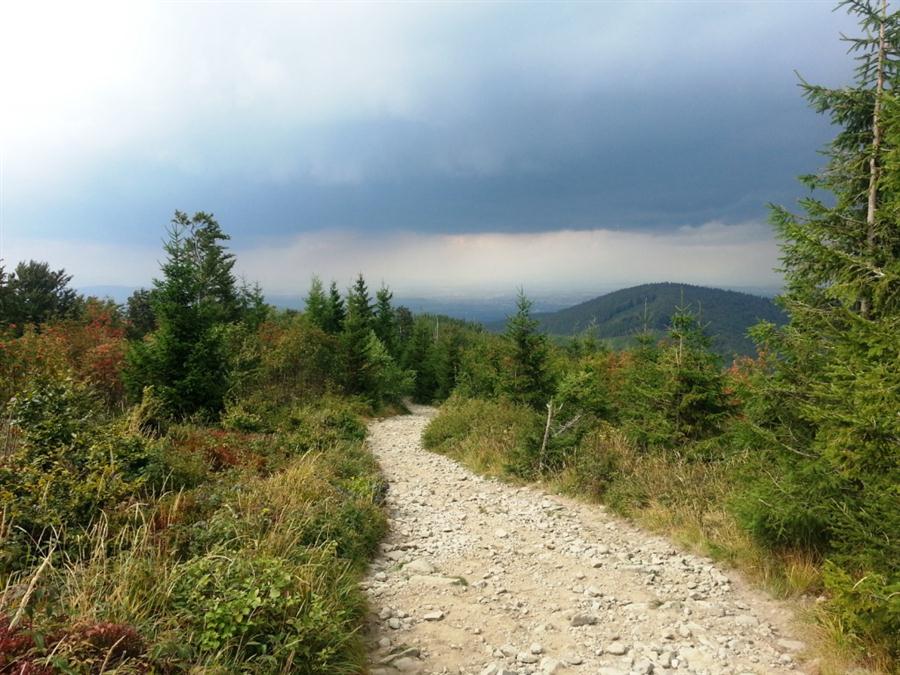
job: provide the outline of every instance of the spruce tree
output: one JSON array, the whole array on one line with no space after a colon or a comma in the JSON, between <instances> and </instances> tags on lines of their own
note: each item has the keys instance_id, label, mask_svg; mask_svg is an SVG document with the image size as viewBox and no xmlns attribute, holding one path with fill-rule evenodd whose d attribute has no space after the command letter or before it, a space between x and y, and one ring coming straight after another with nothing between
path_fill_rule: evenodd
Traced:
<instances>
[{"instance_id":1,"label":"spruce tree","mask_svg":"<svg viewBox=\"0 0 900 675\"><path fill-rule=\"evenodd\" d=\"M0 263L0 329L4 328L11 323L13 323L13 300L14 298L12 290L9 284L10 279L5 270L4 266Z\"/></svg>"},{"instance_id":2,"label":"spruce tree","mask_svg":"<svg viewBox=\"0 0 900 675\"><path fill-rule=\"evenodd\" d=\"M666 381L663 363L663 352L655 335L646 329L636 336L636 346L629 351L622 385L617 397L618 407L616 417L620 420L628 438L642 450L670 445L673 434L671 420L664 412L667 406Z\"/></svg>"},{"instance_id":3,"label":"spruce tree","mask_svg":"<svg viewBox=\"0 0 900 675\"><path fill-rule=\"evenodd\" d=\"M196 413L213 414L221 409L229 384L228 364L222 329L225 323L239 318L240 310L232 268L235 260L221 242L228 239L211 215L201 212L190 218L177 210L169 228L169 237L164 246L167 257L162 266L162 277L154 281L152 304L158 328L149 341L134 343L129 352L125 380L132 398L139 399L145 386L153 386L173 415L183 417Z\"/></svg>"},{"instance_id":4,"label":"spruce tree","mask_svg":"<svg viewBox=\"0 0 900 675\"><path fill-rule=\"evenodd\" d=\"M398 338L397 331L397 321L395 311L391 304L393 295L389 288L383 285L376 293L376 301L374 311L374 322L373 327L376 335L392 357L396 358Z\"/></svg>"},{"instance_id":5,"label":"spruce tree","mask_svg":"<svg viewBox=\"0 0 900 675\"><path fill-rule=\"evenodd\" d=\"M398 306L395 311L397 326L398 350L401 354L405 351L406 344L412 335L414 321L412 313L406 306Z\"/></svg>"},{"instance_id":6,"label":"spruce tree","mask_svg":"<svg viewBox=\"0 0 900 675\"><path fill-rule=\"evenodd\" d=\"M435 397L437 388L437 376L435 370L434 347L434 336L431 319L427 317L417 317L412 328L412 334L407 343L402 362L405 368L412 370L416 373L413 390L413 397L416 402L423 403L432 403Z\"/></svg>"},{"instance_id":7,"label":"spruce tree","mask_svg":"<svg viewBox=\"0 0 900 675\"><path fill-rule=\"evenodd\" d=\"M141 339L156 329L156 318L152 303L152 291L141 288L133 292L126 301L125 314L128 325L128 335L130 339Z\"/></svg>"},{"instance_id":8,"label":"spruce tree","mask_svg":"<svg viewBox=\"0 0 900 675\"><path fill-rule=\"evenodd\" d=\"M339 334L343 329L346 318L346 312L345 305L337 286L336 282L332 281L329 288L325 325L326 332L333 334Z\"/></svg>"},{"instance_id":9,"label":"spruce tree","mask_svg":"<svg viewBox=\"0 0 900 675\"><path fill-rule=\"evenodd\" d=\"M443 333L436 346L434 361L434 366L436 381L435 397L440 400L448 398L456 387L462 359L462 354L464 347L464 340L461 331L455 326L449 326Z\"/></svg>"},{"instance_id":10,"label":"spruce tree","mask_svg":"<svg viewBox=\"0 0 900 675\"><path fill-rule=\"evenodd\" d=\"M198 212L189 218L184 212L176 211L172 222L189 234L184 240L185 251L191 262L193 269L196 298L195 302L202 313L209 314L210 322L227 323L240 319L240 306L237 283L233 270L235 259L233 254L228 251L224 243L230 239L210 213Z\"/></svg>"},{"instance_id":11,"label":"spruce tree","mask_svg":"<svg viewBox=\"0 0 900 675\"><path fill-rule=\"evenodd\" d=\"M317 275L313 275L309 291L305 301L305 313L308 319L316 326L327 331L329 328L329 301L325 294L324 288L321 280Z\"/></svg>"},{"instance_id":12,"label":"spruce tree","mask_svg":"<svg viewBox=\"0 0 900 675\"><path fill-rule=\"evenodd\" d=\"M369 346L369 334L373 332L374 316L372 301L363 275L359 274L354 284L348 292L347 299L347 314L343 324L343 340L347 364L348 387L352 393L364 393L366 381L365 373Z\"/></svg>"},{"instance_id":13,"label":"spruce tree","mask_svg":"<svg viewBox=\"0 0 900 675\"><path fill-rule=\"evenodd\" d=\"M803 178L808 187L830 194L829 198L808 197L801 202L804 213L800 216L774 206L772 220L781 239L787 288L781 300L791 319L782 331L766 325L756 329L756 336L776 355L774 368L761 396L748 404L748 446L756 450L764 467L740 506L745 523L761 540L777 546L811 546L828 559L826 580L846 631L856 638L879 642L897 657L896 635L900 633L900 466L900 313L897 308L900 291L900 232L897 207L900 203L896 91L900 58L900 17L885 6L861 0L841 4L858 18L865 36L848 40L858 62L855 85L836 90L802 83L807 97L818 112L827 114L840 130L825 152L829 163L819 174Z\"/></svg>"},{"instance_id":14,"label":"spruce tree","mask_svg":"<svg viewBox=\"0 0 900 675\"><path fill-rule=\"evenodd\" d=\"M520 289L517 299L517 312L508 319L505 335L508 349L509 365L507 392L513 399L540 409L547 404L553 388L552 379L549 370L549 344L546 336L538 330L539 322L530 315L533 304Z\"/></svg>"},{"instance_id":15,"label":"spruce tree","mask_svg":"<svg viewBox=\"0 0 900 675\"><path fill-rule=\"evenodd\" d=\"M719 357L712 351L712 342L700 323L699 318L686 305L677 307L671 320L668 333L668 346L663 355L662 361L666 401L665 413L670 417L673 445L706 439L720 431L725 420L733 409L725 390L725 382Z\"/></svg>"},{"instance_id":16,"label":"spruce tree","mask_svg":"<svg viewBox=\"0 0 900 675\"><path fill-rule=\"evenodd\" d=\"M243 280L237 292L241 323L255 331L269 318L272 308L266 301L261 285L257 282L251 284Z\"/></svg>"}]
</instances>

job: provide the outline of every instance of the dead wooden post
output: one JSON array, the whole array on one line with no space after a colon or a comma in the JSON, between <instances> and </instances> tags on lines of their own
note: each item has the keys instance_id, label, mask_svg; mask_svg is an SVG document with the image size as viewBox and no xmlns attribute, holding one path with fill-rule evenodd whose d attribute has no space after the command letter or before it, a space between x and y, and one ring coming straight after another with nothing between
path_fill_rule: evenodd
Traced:
<instances>
[{"instance_id":1,"label":"dead wooden post","mask_svg":"<svg viewBox=\"0 0 900 675\"><path fill-rule=\"evenodd\" d=\"M539 470L542 475L544 471L544 460L546 448L548 442L550 429L554 410L553 401L552 397L547 405L548 414L546 424L539 456Z\"/></svg>"}]
</instances>

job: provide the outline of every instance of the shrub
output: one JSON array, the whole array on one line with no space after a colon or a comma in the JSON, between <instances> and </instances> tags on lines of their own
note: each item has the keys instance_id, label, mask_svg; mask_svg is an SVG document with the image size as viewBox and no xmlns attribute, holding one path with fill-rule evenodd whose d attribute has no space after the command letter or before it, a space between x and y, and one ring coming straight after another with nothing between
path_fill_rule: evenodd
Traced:
<instances>
[{"instance_id":1,"label":"shrub","mask_svg":"<svg viewBox=\"0 0 900 675\"><path fill-rule=\"evenodd\" d=\"M105 422L97 411L96 400L84 387L73 382L48 380L38 383L11 402L8 407L11 424L17 435L13 446L0 462L0 506L15 525L20 537L26 537L34 545L39 545L53 530L70 529L70 535L87 526L105 509L112 509L142 490L150 488L147 476L164 474L163 470L153 468L162 461L158 451L143 438L125 433L118 424Z\"/></svg>"},{"instance_id":2,"label":"shrub","mask_svg":"<svg viewBox=\"0 0 900 675\"><path fill-rule=\"evenodd\" d=\"M261 416L249 410L240 402L227 403L225 409L222 414L221 421L223 428L231 430L249 432L255 432L264 430L264 425Z\"/></svg>"},{"instance_id":3,"label":"shrub","mask_svg":"<svg viewBox=\"0 0 900 675\"><path fill-rule=\"evenodd\" d=\"M311 450L322 450L342 441L362 441L366 435L366 429L359 418L360 411L366 410L365 406L349 404L339 399L324 398L315 403L299 405L292 409L285 427L290 431L289 441L295 448L295 452L305 452Z\"/></svg>"},{"instance_id":4,"label":"shrub","mask_svg":"<svg viewBox=\"0 0 900 675\"><path fill-rule=\"evenodd\" d=\"M89 302L85 307L83 318L62 320L42 326L39 331L33 326L26 327L19 336L12 331L0 336L0 406L38 379L63 379L68 377L80 383L91 385L103 400L110 404L120 403L124 393L121 376L124 365L126 347L125 330L109 308L95 302Z\"/></svg>"},{"instance_id":5,"label":"shrub","mask_svg":"<svg viewBox=\"0 0 900 675\"><path fill-rule=\"evenodd\" d=\"M41 664L39 658L41 651L33 633L26 624L11 626L11 622L6 616L0 616L0 672L12 672L18 675L51 675L54 671L50 668Z\"/></svg>"},{"instance_id":6,"label":"shrub","mask_svg":"<svg viewBox=\"0 0 900 675\"><path fill-rule=\"evenodd\" d=\"M534 460L540 445L541 417L527 406L502 400L492 401L452 397L442 407L439 415L430 422L423 434L423 442L426 448L449 455L476 469L494 475L513 474L522 475L529 473L536 465Z\"/></svg>"},{"instance_id":7,"label":"shrub","mask_svg":"<svg viewBox=\"0 0 900 675\"><path fill-rule=\"evenodd\" d=\"M823 575L826 588L829 592L828 609L842 624L845 635L851 637L859 648L868 649L874 644L884 653L879 655L895 661L900 657L900 643L897 639L900 634L900 577L896 574L892 577L879 573L853 574L833 563L826 562Z\"/></svg>"}]
</instances>

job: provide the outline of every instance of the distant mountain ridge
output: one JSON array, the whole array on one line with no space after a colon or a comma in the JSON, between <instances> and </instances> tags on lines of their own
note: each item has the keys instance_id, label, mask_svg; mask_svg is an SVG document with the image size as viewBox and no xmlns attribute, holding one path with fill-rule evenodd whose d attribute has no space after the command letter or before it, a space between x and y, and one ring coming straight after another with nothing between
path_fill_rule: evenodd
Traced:
<instances>
[{"instance_id":1,"label":"distant mountain ridge","mask_svg":"<svg viewBox=\"0 0 900 675\"><path fill-rule=\"evenodd\" d=\"M746 335L748 328L763 320L782 325L787 319L772 299L740 292L685 284L667 282L646 284L615 291L562 310L534 315L543 330L552 335L571 336L590 328L597 338L608 340L618 347L630 342L646 326L650 331L663 335L677 306L684 305L699 313L701 321L712 338L714 349L723 356L752 355L756 352L754 344ZM492 330L502 330L501 324L495 323L487 327Z\"/></svg>"}]
</instances>

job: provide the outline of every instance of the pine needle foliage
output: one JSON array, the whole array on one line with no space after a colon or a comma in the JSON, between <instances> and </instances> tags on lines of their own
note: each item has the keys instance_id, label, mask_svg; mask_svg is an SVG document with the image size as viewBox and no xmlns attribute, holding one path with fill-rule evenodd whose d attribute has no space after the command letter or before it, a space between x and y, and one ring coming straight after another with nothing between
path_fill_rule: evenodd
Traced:
<instances>
[{"instance_id":1,"label":"pine needle foliage","mask_svg":"<svg viewBox=\"0 0 900 675\"><path fill-rule=\"evenodd\" d=\"M787 289L781 300L791 319L784 330L762 325L756 331L765 349L774 353L772 370L761 382L761 396L747 408L753 432L746 440L761 464L750 491L740 503L744 521L757 538L773 547L809 546L828 561L826 581L843 625L861 649L885 650L895 657L900 653L900 535L900 302L900 231L898 227L900 119L894 93L900 80L900 15L881 3L856 0L840 4L859 19L862 37L847 39L858 64L854 86L835 90L802 82L806 97L818 112L828 115L839 131L824 153L829 160L823 171L802 180L816 192L801 201L801 215L777 206L772 209L772 221L781 239Z\"/></svg>"},{"instance_id":2,"label":"pine needle foliage","mask_svg":"<svg viewBox=\"0 0 900 675\"><path fill-rule=\"evenodd\" d=\"M507 390L508 395L515 401L526 404L539 409L546 405L552 393L553 384L549 363L549 345L547 336L539 330L539 322L532 317L533 302L520 290L517 298L516 313L508 319L505 335L509 359Z\"/></svg>"},{"instance_id":3,"label":"pine needle foliage","mask_svg":"<svg viewBox=\"0 0 900 675\"><path fill-rule=\"evenodd\" d=\"M154 282L151 305L159 328L147 340L134 344L129 354L126 384L133 399L139 400L145 387L152 386L174 416L185 417L198 413L209 417L222 409L229 384L228 362L221 326L238 320L241 314L238 290L233 272L234 258L222 243L229 239L211 214L199 212L191 216L177 210L169 228L169 238L163 246L167 257L162 266L162 277Z\"/></svg>"}]
</instances>

